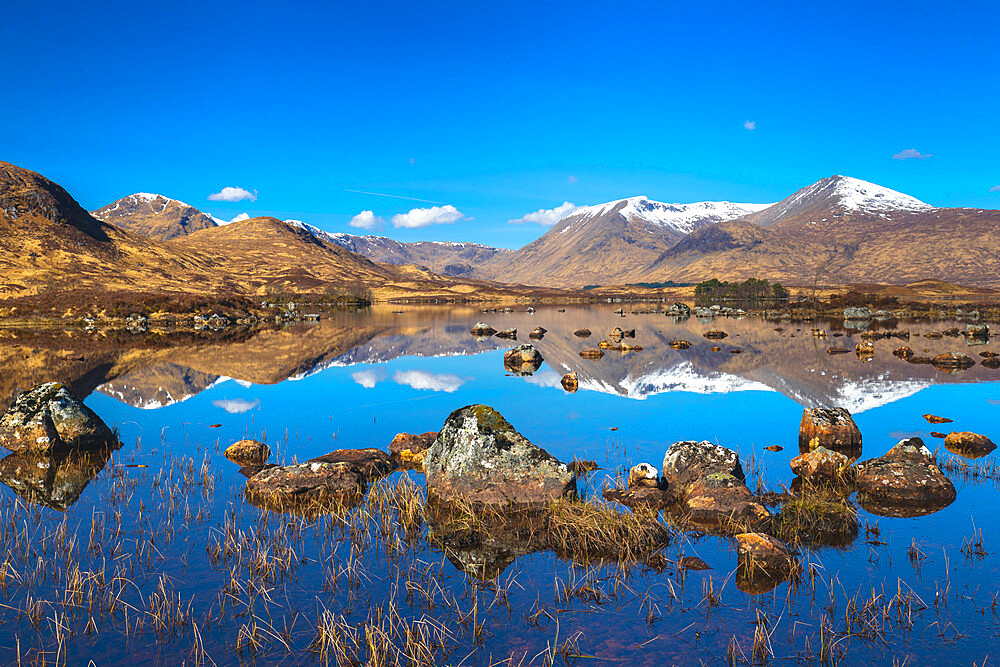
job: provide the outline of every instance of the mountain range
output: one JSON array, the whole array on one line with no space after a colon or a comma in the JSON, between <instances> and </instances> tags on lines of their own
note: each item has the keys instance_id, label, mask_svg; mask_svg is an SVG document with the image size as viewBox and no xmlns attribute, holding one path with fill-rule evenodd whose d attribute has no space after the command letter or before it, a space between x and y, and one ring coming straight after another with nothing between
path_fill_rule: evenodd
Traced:
<instances>
[{"instance_id":1,"label":"mountain range","mask_svg":"<svg viewBox=\"0 0 1000 667\"><path fill-rule=\"evenodd\" d=\"M169 291L212 295L251 295L293 291L369 291L377 298L417 298L465 299L472 295L483 297L509 297L531 293L531 288L512 288L482 281L441 276L419 266L379 264L296 225L269 217L247 218L223 225L185 204L157 195L133 195L97 211L116 223L112 224L88 213L61 187L40 174L0 161L0 297L30 296L42 293L61 296L68 306L72 295L90 291L144 293Z\"/></svg>"},{"instance_id":2,"label":"mountain range","mask_svg":"<svg viewBox=\"0 0 1000 667\"><path fill-rule=\"evenodd\" d=\"M696 282L712 277L729 280L762 277L792 285L899 284L934 279L976 287L1000 287L1000 210L937 208L901 193L861 180L839 175L823 179L774 204L715 202L667 204L639 196L573 210L538 239L515 251L474 243L426 242L404 243L379 236L330 233L301 221L242 215L226 223L180 201L159 194L135 193L88 214L64 189L40 175L0 161L0 296L23 296L59 289L196 291L200 293L257 294L280 291L366 290L378 298L468 298L534 295L569 296L587 285L615 286L641 283Z\"/></svg>"},{"instance_id":3,"label":"mountain range","mask_svg":"<svg viewBox=\"0 0 1000 667\"><path fill-rule=\"evenodd\" d=\"M817 181L775 204L716 202L669 204L638 196L575 209L536 240L515 251L474 243L426 242L404 243L383 236L330 233L299 221L286 221L321 239L383 264L420 266L440 275L501 282L573 288L596 285L703 281L709 277L732 280L756 276L798 285L838 285L854 283L910 283L928 278L975 286L1000 287L1000 248L994 236L1000 222L1000 211L934 207L902 193L852 177L837 175ZM95 215L137 232L171 220L165 227L155 226L159 238L179 238L220 222L166 197L136 194L97 210Z\"/></svg>"}]
</instances>

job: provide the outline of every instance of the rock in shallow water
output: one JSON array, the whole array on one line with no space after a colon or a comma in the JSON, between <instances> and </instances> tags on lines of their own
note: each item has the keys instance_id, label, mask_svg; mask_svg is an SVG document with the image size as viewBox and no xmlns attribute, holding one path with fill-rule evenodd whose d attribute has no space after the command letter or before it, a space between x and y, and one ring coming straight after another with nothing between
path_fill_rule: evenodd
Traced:
<instances>
[{"instance_id":1,"label":"rock in shallow water","mask_svg":"<svg viewBox=\"0 0 1000 667\"><path fill-rule=\"evenodd\" d=\"M681 441L673 443L668 449L663 460L662 474L664 481L675 495L680 495L686 485L706 475L714 473L725 473L733 476L740 480L744 479L744 473L737 453L727 448L719 446L707 441Z\"/></svg>"},{"instance_id":2,"label":"rock in shallow water","mask_svg":"<svg viewBox=\"0 0 1000 667\"><path fill-rule=\"evenodd\" d=\"M956 497L956 491L953 484L938 467L934 456L919 437L901 441L882 457L856 464L854 468L859 496L863 506L868 501L883 505L894 505L940 509L952 503Z\"/></svg>"},{"instance_id":3,"label":"rock in shallow water","mask_svg":"<svg viewBox=\"0 0 1000 667\"><path fill-rule=\"evenodd\" d=\"M224 456L231 461L243 465L261 465L267 461L271 453L266 444L255 440L247 439L235 442L224 451Z\"/></svg>"},{"instance_id":4,"label":"rock in shallow water","mask_svg":"<svg viewBox=\"0 0 1000 667\"><path fill-rule=\"evenodd\" d=\"M759 501L747 487L743 481L728 473L711 473L685 487L682 505L692 523L711 528L727 531L737 527L756 525L770 518L770 512Z\"/></svg>"},{"instance_id":5,"label":"rock in shallow water","mask_svg":"<svg viewBox=\"0 0 1000 667\"><path fill-rule=\"evenodd\" d=\"M849 411L841 407L834 408L808 408L804 410L800 424L799 439L800 452L805 453L821 446L831 450L858 456L862 447L862 436Z\"/></svg>"},{"instance_id":6,"label":"rock in shallow water","mask_svg":"<svg viewBox=\"0 0 1000 667\"><path fill-rule=\"evenodd\" d=\"M0 420L0 445L12 451L58 452L112 447L118 442L110 428L89 408L76 398L65 384L56 382L39 385L20 394Z\"/></svg>"},{"instance_id":7,"label":"rock in shallow water","mask_svg":"<svg viewBox=\"0 0 1000 667\"><path fill-rule=\"evenodd\" d=\"M820 446L813 450L794 458L790 462L790 466L794 474L810 481L839 481L850 465L851 460L843 454Z\"/></svg>"},{"instance_id":8,"label":"rock in shallow water","mask_svg":"<svg viewBox=\"0 0 1000 667\"><path fill-rule=\"evenodd\" d=\"M531 503L551 501L575 491L575 477L564 464L517 432L497 411L487 405L471 405L456 410L448 417L438 437L425 454L424 463L428 492L444 500L466 500L485 503Z\"/></svg>"},{"instance_id":9,"label":"rock in shallow water","mask_svg":"<svg viewBox=\"0 0 1000 667\"><path fill-rule=\"evenodd\" d=\"M967 458L979 458L992 452L997 447L989 438L983 435L971 432L952 432L945 437L945 447L951 452Z\"/></svg>"}]
</instances>

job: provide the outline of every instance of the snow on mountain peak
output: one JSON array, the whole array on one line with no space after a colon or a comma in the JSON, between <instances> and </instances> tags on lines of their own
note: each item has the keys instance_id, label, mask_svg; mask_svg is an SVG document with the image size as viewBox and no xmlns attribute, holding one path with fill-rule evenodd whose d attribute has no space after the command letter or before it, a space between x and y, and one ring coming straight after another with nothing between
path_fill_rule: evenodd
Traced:
<instances>
[{"instance_id":1,"label":"snow on mountain peak","mask_svg":"<svg viewBox=\"0 0 1000 667\"><path fill-rule=\"evenodd\" d=\"M725 201L707 201L684 204L663 203L651 200L645 196L635 196L624 199L577 209L564 219L585 220L616 212L628 221L640 220L656 226L674 229L682 233L687 234L707 224L735 219L771 206L771 204L736 203Z\"/></svg>"},{"instance_id":2,"label":"snow on mountain peak","mask_svg":"<svg viewBox=\"0 0 1000 667\"><path fill-rule=\"evenodd\" d=\"M829 179L832 187L831 194L845 210L882 211L903 210L910 211L923 211L932 209L933 207L913 197L860 179L838 175Z\"/></svg>"}]
</instances>

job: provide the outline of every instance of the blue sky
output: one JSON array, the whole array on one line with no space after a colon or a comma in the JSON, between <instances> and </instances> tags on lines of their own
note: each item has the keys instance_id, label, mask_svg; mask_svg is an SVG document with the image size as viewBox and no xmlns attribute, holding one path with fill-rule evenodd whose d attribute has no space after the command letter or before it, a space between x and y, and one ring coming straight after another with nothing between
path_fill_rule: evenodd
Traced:
<instances>
[{"instance_id":1,"label":"blue sky","mask_svg":"<svg viewBox=\"0 0 1000 667\"><path fill-rule=\"evenodd\" d=\"M244 211L305 220L330 231L362 231L348 223L366 209L383 221L371 231L402 239L472 240L516 248L544 233L545 226L507 222L568 201L582 206L640 193L662 201L775 201L818 179L838 172L870 180L941 206L1000 207L1000 113L999 7L994 3L686 3L533 3L170 3L19 3L5 8L0 34L7 56L0 77L0 158L42 173L65 186L85 207L93 209L134 191L160 192L225 218ZM227 185L257 192L256 201L209 201ZM449 219L451 223L397 228L392 216L434 206L440 210L397 219L402 225ZM929 157L893 160L909 148Z\"/></svg>"}]
</instances>

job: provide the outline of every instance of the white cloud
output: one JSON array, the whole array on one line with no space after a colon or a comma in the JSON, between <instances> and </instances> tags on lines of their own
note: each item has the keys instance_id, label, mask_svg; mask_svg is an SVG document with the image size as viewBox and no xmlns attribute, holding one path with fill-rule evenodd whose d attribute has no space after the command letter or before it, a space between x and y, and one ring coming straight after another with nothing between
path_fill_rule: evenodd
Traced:
<instances>
[{"instance_id":1,"label":"white cloud","mask_svg":"<svg viewBox=\"0 0 1000 667\"><path fill-rule=\"evenodd\" d=\"M578 177L574 175L570 175L567 180L569 184L574 184L578 182Z\"/></svg>"},{"instance_id":2,"label":"white cloud","mask_svg":"<svg viewBox=\"0 0 1000 667\"><path fill-rule=\"evenodd\" d=\"M443 206L434 206L427 208L415 208L404 214L397 214L392 217L392 224L397 228L420 228L435 224L451 224L466 217L452 205Z\"/></svg>"},{"instance_id":3,"label":"white cloud","mask_svg":"<svg viewBox=\"0 0 1000 667\"><path fill-rule=\"evenodd\" d=\"M746 120L743 125L746 130L750 130L752 131L756 129L756 121L754 121Z\"/></svg>"},{"instance_id":4,"label":"white cloud","mask_svg":"<svg viewBox=\"0 0 1000 667\"><path fill-rule=\"evenodd\" d=\"M991 187L989 191L992 192L1000 192L1000 185L996 185L996 186Z\"/></svg>"},{"instance_id":5,"label":"white cloud","mask_svg":"<svg viewBox=\"0 0 1000 667\"><path fill-rule=\"evenodd\" d=\"M923 154L915 149L911 148L902 151L893 155L892 158L896 160L917 159L923 160L931 157L934 154Z\"/></svg>"},{"instance_id":6,"label":"white cloud","mask_svg":"<svg viewBox=\"0 0 1000 667\"><path fill-rule=\"evenodd\" d=\"M251 192L241 187L227 186L220 191L209 195L207 200L214 201L236 202L240 201L249 200L253 202L257 201L257 190Z\"/></svg>"},{"instance_id":7,"label":"white cloud","mask_svg":"<svg viewBox=\"0 0 1000 667\"><path fill-rule=\"evenodd\" d=\"M250 215L244 212L237 215L232 219L227 221L221 220L217 218L213 218L217 224L221 226L243 221L244 220L250 219Z\"/></svg>"},{"instance_id":8,"label":"white cloud","mask_svg":"<svg viewBox=\"0 0 1000 667\"><path fill-rule=\"evenodd\" d=\"M542 387L561 387L561 382L562 376L558 373L550 369L548 369L525 378L525 382Z\"/></svg>"},{"instance_id":9,"label":"white cloud","mask_svg":"<svg viewBox=\"0 0 1000 667\"><path fill-rule=\"evenodd\" d=\"M366 370L362 371L358 371L351 374L352 379L359 385L367 389L371 389L375 387L375 385L383 379L383 374L373 370Z\"/></svg>"},{"instance_id":10,"label":"white cloud","mask_svg":"<svg viewBox=\"0 0 1000 667\"><path fill-rule=\"evenodd\" d=\"M382 218L374 215L373 211L369 210L365 210L354 216L349 223L350 226L368 230L372 229L383 224Z\"/></svg>"},{"instance_id":11,"label":"white cloud","mask_svg":"<svg viewBox=\"0 0 1000 667\"><path fill-rule=\"evenodd\" d=\"M409 371L397 371L392 378L398 384L405 385L420 390L441 391L451 393L455 391L465 383L463 379L451 374L437 374L420 370L413 370Z\"/></svg>"},{"instance_id":12,"label":"white cloud","mask_svg":"<svg viewBox=\"0 0 1000 667\"><path fill-rule=\"evenodd\" d=\"M213 406L220 408L231 414L241 414L249 411L259 406L260 402L258 398L252 401L248 401L244 399L226 399L212 401Z\"/></svg>"},{"instance_id":13,"label":"white cloud","mask_svg":"<svg viewBox=\"0 0 1000 667\"><path fill-rule=\"evenodd\" d=\"M510 220L509 224L517 224L534 223L546 226L551 226L580 208L571 202L565 201L563 204L552 209L543 209L527 214L521 218Z\"/></svg>"}]
</instances>

